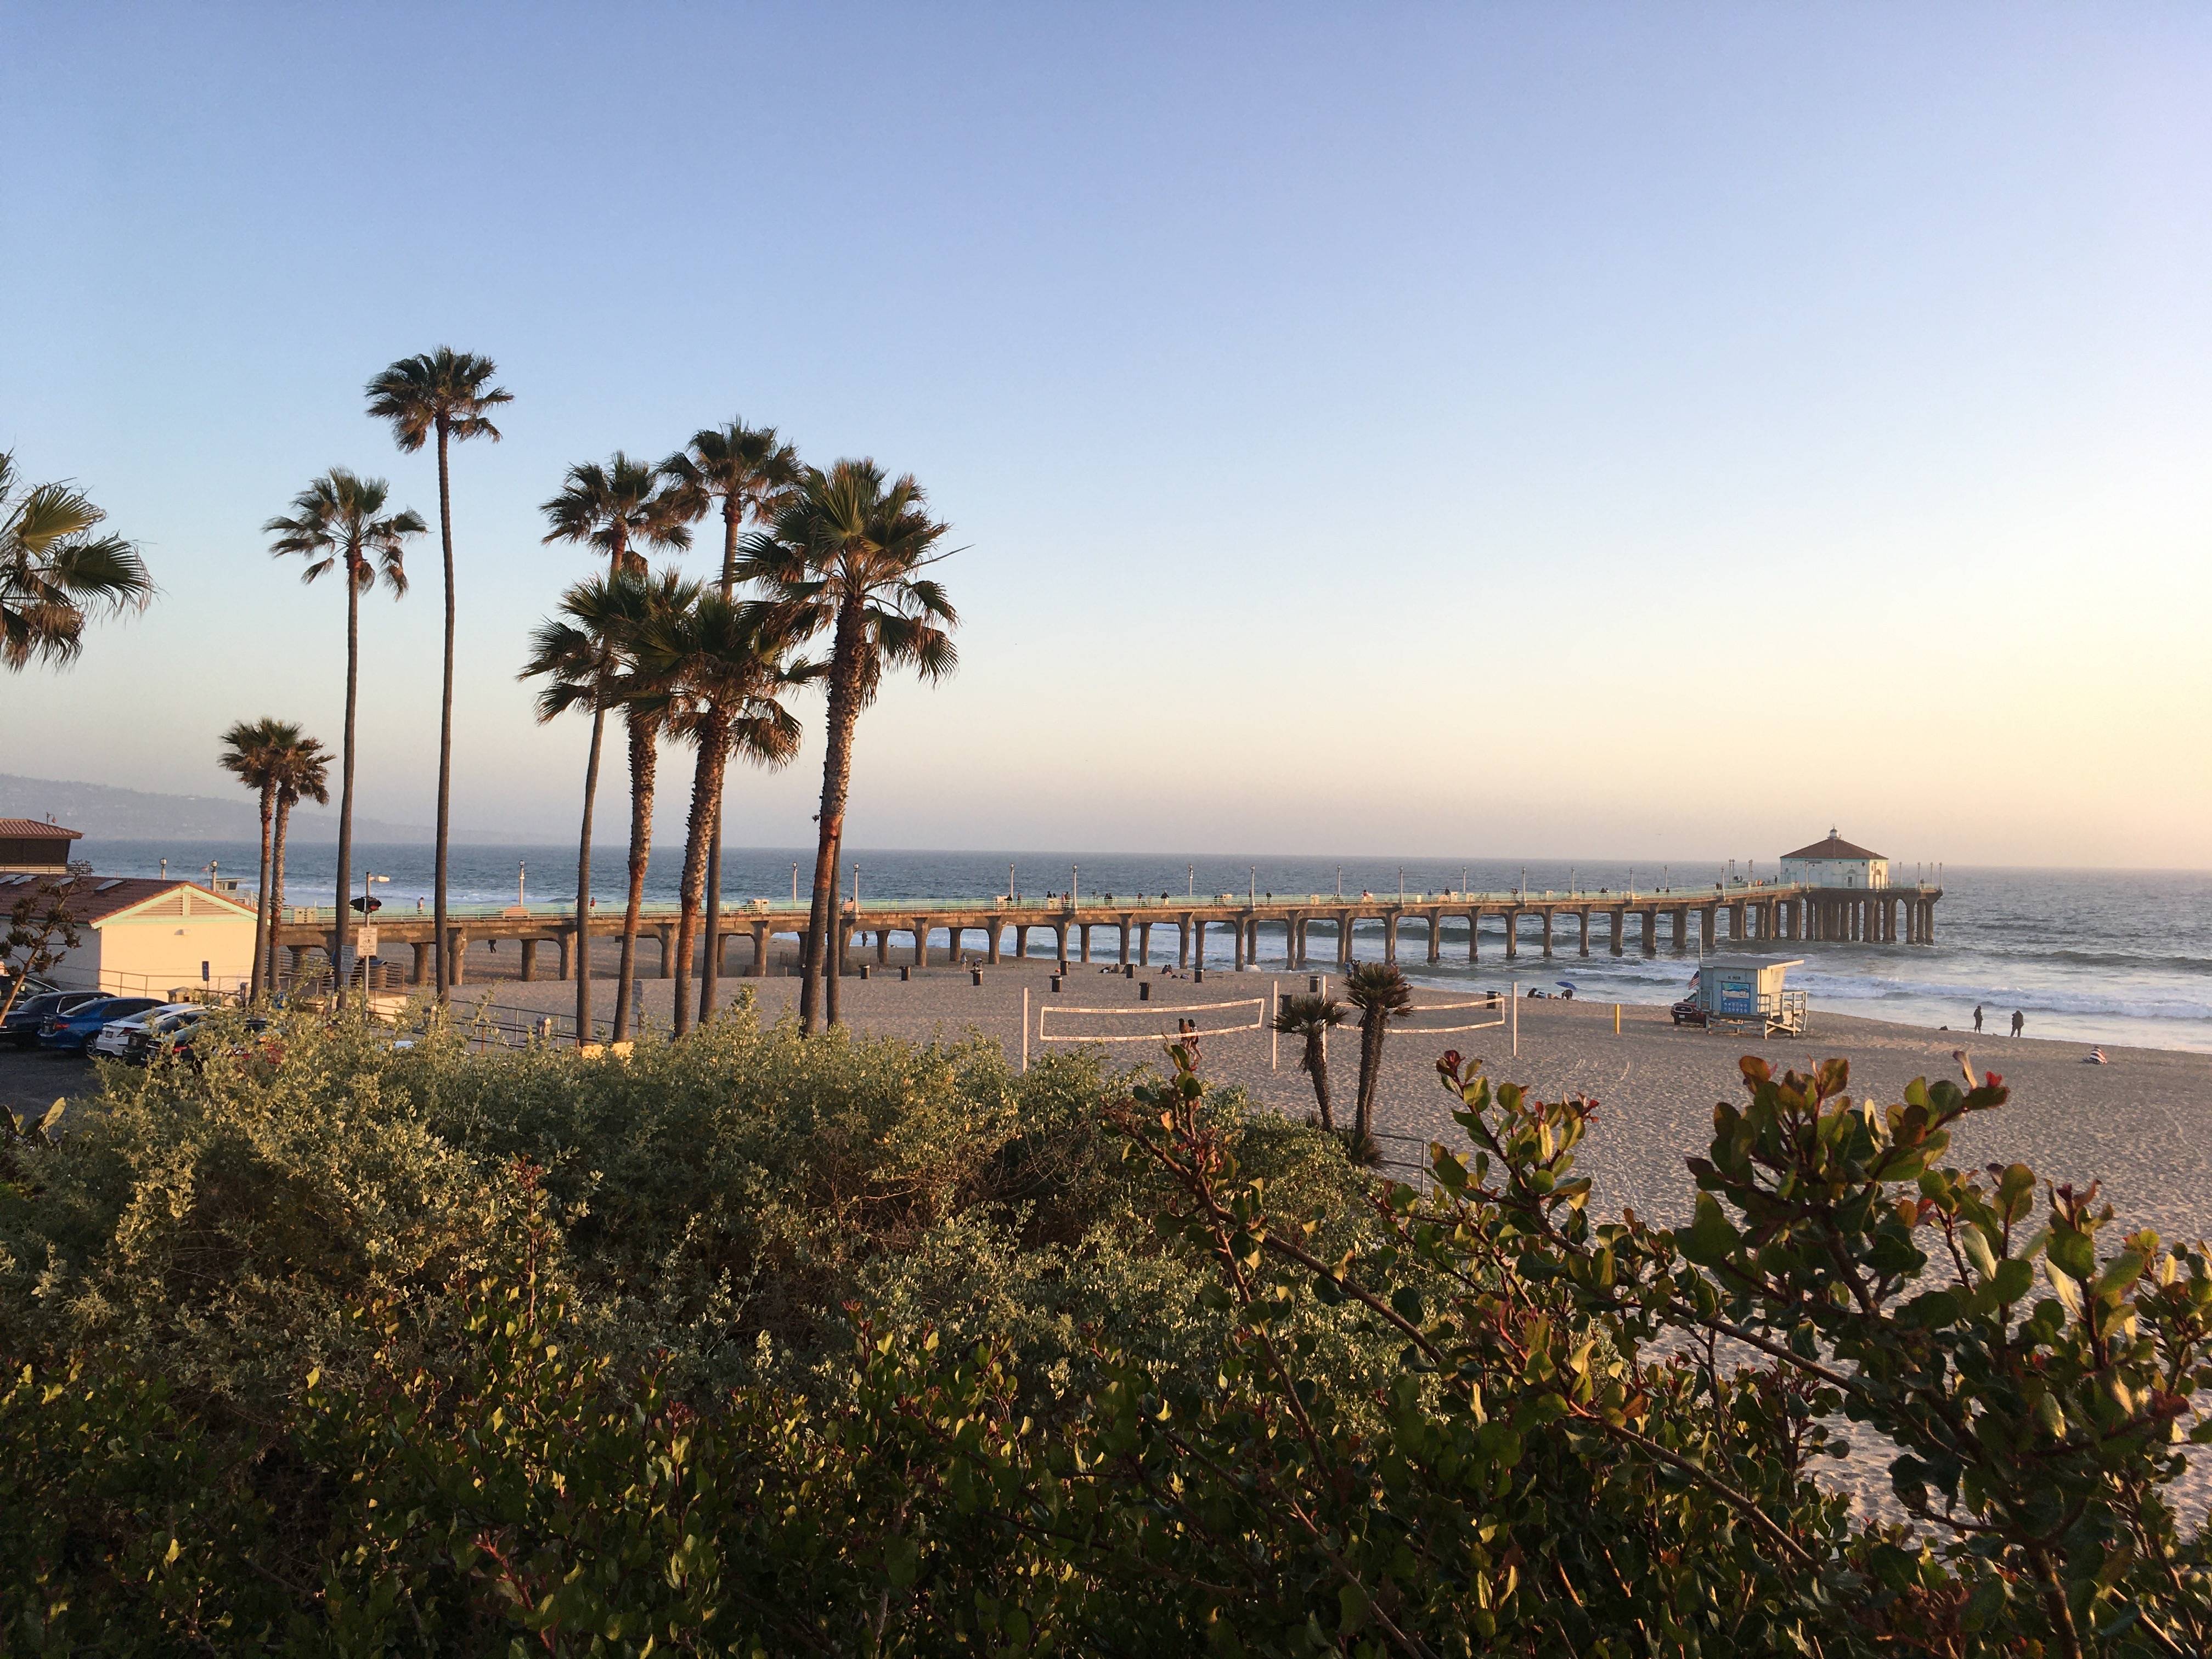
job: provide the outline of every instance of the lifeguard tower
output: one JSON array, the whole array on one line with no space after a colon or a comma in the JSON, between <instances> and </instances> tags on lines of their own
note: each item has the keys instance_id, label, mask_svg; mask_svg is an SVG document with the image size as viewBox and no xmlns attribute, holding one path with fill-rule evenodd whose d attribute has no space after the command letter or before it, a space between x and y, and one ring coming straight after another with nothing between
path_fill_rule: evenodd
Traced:
<instances>
[{"instance_id":1,"label":"lifeguard tower","mask_svg":"<svg viewBox=\"0 0 2212 1659\"><path fill-rule=\"evenodd\" d=\"M1808 994L1785 988L1786 971L1803 961L1751 954L1711 957L1700 963L1697 986L1685 1005L1678 1005L1677 1023L1696 1023L1707 1030L1743 1033L1802 1035L1807 1028Z\"/></svg>"}]
</instances>

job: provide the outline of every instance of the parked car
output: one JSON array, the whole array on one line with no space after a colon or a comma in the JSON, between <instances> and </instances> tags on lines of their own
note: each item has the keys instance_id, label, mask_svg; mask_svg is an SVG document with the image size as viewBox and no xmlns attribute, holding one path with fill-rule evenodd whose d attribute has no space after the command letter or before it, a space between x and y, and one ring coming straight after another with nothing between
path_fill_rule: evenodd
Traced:
<instances>
[{"instance_id":1,"label":"parked car","mask_svg":"<svg viewBox=\"0 0 2212 1659\"><path fill-rule=\"evenodd\" d=\"M143 1051L156 1036L185 1018L197 1019L204 1011L201 1005L188 1003L162 1003L131 1017L106 1021L87 1045L87 1053L114 1058L144 1060Z\"/></svg>"},{"instance_id":2,"label":"parked car","mask_svg":"<svg viewBox=\"0 0 2212 1659\"><path fill-rule=\"evenodd\" d=\"M270 1036L271 1020L258 1014L245 1020L243 1037L238 1036L235 1024L228 1024L221 1029L232 1036L228 1048L221 1050L234 1058L251 1057L272 1066L282 1061L283 1050L279 1038ZM203 1062L202 1048L214 1054L223 1038L211 1035L211 1029L198 1020L191 1020L157 1039L167 1058L185 1062L197 1070Z\"/></svg>"},{"instance_id":3,"label":"parked car","mask_svg":"<svg viewBox=\"0 0 2212 1659\"><path fill-rule=\"evenodd\" d=\"M96 991L74 990L52 992L26 998L0 1022L0 1040L21 1048L31 1048L37 1042L42 1027L48 1018L106 999L106 994Z\"/></svg>"},{"instance_id":4,"label":"parked car","mask_svg":"<svg viewBox=\"0 0 2212 1659\"><path fill-rule=\"evenodd\" d=\"M1705 1026L1708 1022L1707 1012L1693 996L1671 1004L1670 1012L1674 1024L1678 1026L1687 1024L1700 1027Z\"/></svg>"},{"instance_id":5,"label":"parked car","mask_svg":"<svg viewBox=\"0 0 2212 1659\"><path fill-rule=\"evenodd\" d=\"M40 1047L60 1052L84 1054L104 1024L161 1006L161 998L141 997L106 997L48 1018L40 1028L39 1039Z\"/></svg>"}]
</instances>

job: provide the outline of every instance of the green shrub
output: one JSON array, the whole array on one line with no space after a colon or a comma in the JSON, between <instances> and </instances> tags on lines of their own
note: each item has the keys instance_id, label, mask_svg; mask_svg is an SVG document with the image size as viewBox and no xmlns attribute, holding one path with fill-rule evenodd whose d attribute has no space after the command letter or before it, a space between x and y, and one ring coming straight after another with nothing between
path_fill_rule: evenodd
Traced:
<instances>
[{"instance_id":1,"label":"green shrub","mask_svg":"<svg viewBox=\"0 0 2212 1659\"><path fill-rule=\"evenodd\" d=\"M1079 1055L1014 1077L993 1049L800 1037L741 1019L623 1061L543 1052L473 1056L451 1031L402 1048L360 1029L284 1033L282 1059L240 1052L190 1073L112 1080L106 1105L60 1146L11 1145L0 1218L11 1386L0 1395L0 1632L29 1650L117 1653L1065 1653L2170 1656L2212 1645L2205 1541L2180 1529L2169 1497L2212 1342L2212 1261L2139 1232L2106 1249L2110 1208L2016 1166L1966 1174L1941 1164L1953 1125L2005 1101L1997 1079L1916 1085L1888 1107L1849 1098L1841 1064L1778 1078L1747 1060L1744 1104L1718 1109L1688 1228L1595 1218L1577 1164L1596 1112L1439 1066L1468 1144L1432 1150L1430 1184L1366 1183L1332 1136L1249 1113L1174 1055L1166 1078L1112 1079ZM1816 1476L1844 1448L1839 1418L1887 1440L1906 1527L1867 1523Z\"/></svg>"}]
</instances>

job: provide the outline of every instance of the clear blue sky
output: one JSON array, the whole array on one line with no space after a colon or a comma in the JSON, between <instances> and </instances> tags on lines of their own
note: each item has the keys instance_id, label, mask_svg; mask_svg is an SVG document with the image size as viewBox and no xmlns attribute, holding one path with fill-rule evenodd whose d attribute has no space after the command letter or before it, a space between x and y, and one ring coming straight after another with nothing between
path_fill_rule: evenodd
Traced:
<instances>
[{"instance_id":1,"label":"clear blue sky","mask_svg":"<svg viewBox=\"0 0 2212 1659\"><path fill-rule=\"evenodd\" d=\"M214 734L234 717L282 714L337 738L343 599L270 560L256 526L332 462L380 473L428 514L434 475L362 416L362 382L389 360L445 342L494 356L514 395L503 442L457 453L463 614L459 822L559 835L574 820L583 726L534 728L514 673L525 633L586 561L540 544L538 508L568 464L623 447L653 459L732 412L777 423L816 461L860 453L921 477L966 550L944 573L965 615L961 674L934 693L900 685L863 722L854 844L1766 858L1829 827L1911 860L2212 864L2212 13L2197 7L153 7L16 4L0 21L0 149L10 226L0 258L0 438L32 476L77 477L146 548L165 592L144 617L101 629L78 667L0 684L0 769L159 789L215 790ZM423 544L410 599L368 602L362 811L425 823L434 781L438 605L434 543ZM734 842L808 839L815 751L789 774L732 789Z\"/></svg>"}]
</instances>

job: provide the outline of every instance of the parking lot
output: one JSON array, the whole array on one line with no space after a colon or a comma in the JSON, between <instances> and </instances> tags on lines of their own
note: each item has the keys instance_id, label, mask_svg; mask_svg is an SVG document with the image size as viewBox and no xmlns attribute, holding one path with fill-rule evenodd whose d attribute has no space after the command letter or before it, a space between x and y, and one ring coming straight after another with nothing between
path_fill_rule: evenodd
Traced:
<instances>
[{"instance_id":1,"label":"parking lot","mask_svg":"<svg viewBox=\"0 0 2212 1659\"><path fill-rule=\"evenodd\" d=\"M77 1056L58 1054L33 1048L21 1051L8 1047L0 1048L0 1103L19 1117L28 1112L35 1121L57 1098L78 1098L96 1092L98 1085L91 1062Z\"/></svg>"}]
</instances>

